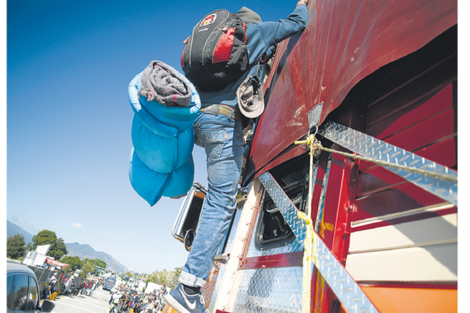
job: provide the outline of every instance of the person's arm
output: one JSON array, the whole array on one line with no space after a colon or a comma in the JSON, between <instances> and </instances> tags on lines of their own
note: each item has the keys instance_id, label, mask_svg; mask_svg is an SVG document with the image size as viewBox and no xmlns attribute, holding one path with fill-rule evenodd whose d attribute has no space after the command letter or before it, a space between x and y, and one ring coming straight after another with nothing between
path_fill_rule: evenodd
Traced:
<instances>
[{"instance_id":1,"label":"person's arm","mask_svg":"<svg viewBox=\"0 0 470 313\"><path fill-rule=\"evenodd\" d=\"M305 29L308 19L308 7L304 4L308 3L308 0L300 0L292 13L285 19L281 19L274 22L263 22L256 24L251 24L247 25L252 29L253 36L248 40L254 40L253 44L248 44L255 50L250 51L250 55L254 57L257 60L256 56L263 54L268 48L288 38ZM250 62L253 62L252 57L250 57ZM260 36L257 33L259 32Z\"/></svg>"}]
</instances>

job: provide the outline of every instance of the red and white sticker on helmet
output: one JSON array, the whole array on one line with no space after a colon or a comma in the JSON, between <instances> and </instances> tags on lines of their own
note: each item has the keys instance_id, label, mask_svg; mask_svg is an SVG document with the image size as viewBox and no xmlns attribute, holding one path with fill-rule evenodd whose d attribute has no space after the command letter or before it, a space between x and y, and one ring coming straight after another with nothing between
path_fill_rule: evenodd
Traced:
<instances>
[{"instance_id":1,"label":"red and white sticker on helmet","mask_svg":"<svg viewBox=\"0 0 470 313\"><path fill-rule=\"evenodd\" d=\"M200 26L206 26L213 23L216 19L217 15L215 14L211 14L206 17L205 17Z\"/></svg>"}]
</instances>

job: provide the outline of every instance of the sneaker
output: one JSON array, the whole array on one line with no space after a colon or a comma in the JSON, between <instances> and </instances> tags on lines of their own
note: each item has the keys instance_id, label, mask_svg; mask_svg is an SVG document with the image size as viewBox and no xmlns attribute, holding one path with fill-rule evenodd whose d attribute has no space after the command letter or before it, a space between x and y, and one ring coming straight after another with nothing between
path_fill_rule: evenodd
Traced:
<instances>
[{"instance_id":1,"label":"sneaker","mask_svg":"<svg viewBox=\"0 0 470 313\"><path fill-rule=\"evenodd\" d=\"M204 299L201 292L197 294L193 295L189 295L185 292L181 283L177 287L168 294L164 296L164 299L167 304L180 313L208 313L205 309Z\"/></svg>"}]
</instances>

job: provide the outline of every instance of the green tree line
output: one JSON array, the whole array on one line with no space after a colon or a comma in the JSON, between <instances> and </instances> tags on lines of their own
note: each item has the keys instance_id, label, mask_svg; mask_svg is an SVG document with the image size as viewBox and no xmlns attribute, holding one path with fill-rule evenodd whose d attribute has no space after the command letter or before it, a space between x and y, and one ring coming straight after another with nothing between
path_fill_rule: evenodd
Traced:
<instances>
[{"instance_id":1,"label":"green tree line","mask_svg":"<svg viewBox=\"0 0 470 313\"><path fill-rule=\"evenodd\" d=\"M165 269L162 271L156 271L149 275L147 277L146 283L151 282L161 285L165 285L171 289L175 288L178 284L178 279L181 272L183 268L181 267L177 267L172 271L168 271Z\"/></svg>"},{"instance_id":2,"label":"green tree line","mask_svg":"<svg viewBox=\"0 0 470 313\"><path fill-rule=\"evenodd\" d=\"M67 256L68 251L62 238L58 238L54 231L42 230L33 237L33 242L25 245L24 237L18 234L7 238L7 258L22 261L26 255L28 251L34 251L38 246L51 244L47 256L53 257L57 261L70 265L64 268L61 268L61 272L71 273L77 270L81 271L79 275L82 277L86 277L89 273L98 273L100 268L106 268L106 263L99 259L89 259L87 258L82 260L78 257L71 257Z\"/></svg>"},{"instance_id":3,"label":"green tree line","mask_svg":"<svg viewBox=\"0 0 470 313\"><path fill-rule=\"evenodd\" d=\"M143 273L125 272L117 275L126 283L131 285L136 282L134 281L141 280L145 281L146 287L145 285L144 291L150 281L151 282L164 286L163 285L171 289L175 288L178 284L178 279L181 272L183 268L182 267L178 267L171 271L165 269L161 271L155 271L150 274Z\"/></svg>"}]
</instances>

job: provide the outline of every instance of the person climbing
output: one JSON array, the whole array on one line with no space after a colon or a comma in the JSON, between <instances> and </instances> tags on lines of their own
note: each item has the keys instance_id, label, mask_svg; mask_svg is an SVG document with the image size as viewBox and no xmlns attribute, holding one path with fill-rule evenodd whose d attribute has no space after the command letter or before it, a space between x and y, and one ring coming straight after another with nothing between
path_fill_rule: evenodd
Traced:
<instances>
[{"instance_id":1,"label":"person climbing","mask_svg":"<svg viewBox=\"0 0 470 313\"><path fill-rule=\"evenodd\" d=\"M166 303L180 313L195 313L206 312L201 289L206 283L215 255L228 228L236 206L236 198L242 165L243 141L241 114L238 108L237 90L244 80L257 72L257 66L252 66L237 80L221 90L211 91L202 91L196 85L201 101L201 109L193 125L196 144L204 148L207 156L208 190L199 227L186 262L179 278L179 285L163 298ZM275 22L262 22L258 14L244 7L238 12L238 16L246 23L246 42L248 54L249 64L254 64L274 45L300 32L306 27L308 16L307 0L300 0L295 9L286 19L282 19ZM264 76L264 71L260 71L258 76ZM204 24L213 22L203 19ZM259 77L262 82L264 77Z\"/></svg>"}]
</instances>

